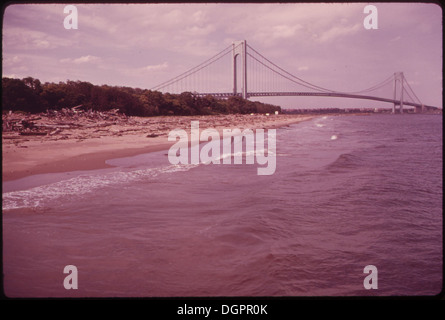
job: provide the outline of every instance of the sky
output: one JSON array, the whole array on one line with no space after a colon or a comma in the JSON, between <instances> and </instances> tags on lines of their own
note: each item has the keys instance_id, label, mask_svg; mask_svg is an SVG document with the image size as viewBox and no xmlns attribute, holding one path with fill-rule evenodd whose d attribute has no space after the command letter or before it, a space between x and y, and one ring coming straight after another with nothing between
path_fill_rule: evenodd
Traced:
<instances>
[{"instance_id":1,"label":"sky","mask_svg":"<svg viewBox=\"0 0 445 320\"><path fill-rule=\"evenodd\" d=\"M149 89L203 62L238 40L246 40L249 45L285 70L306 81L322 87L345 92L359 91L381 82L396 72L402 71L417 96L424 104L442 107L442 8L434 4L420 3L373 3L377 9L377 29L366 29L363 22L370 13L364 13L364 7L370 3L286 3L230 3L118 4L76 4L78 19L77 29L65 29L64 22L70 12L64 13L65 4L16 4L6 7L3 16L2 77L23 78L30 76L43 82L76 81L87 81L97 85L124 86ZM391 107L390 104L365 100L317 97L269 97L260 100L288 108L338 107Z\"/></svg>"}]
</instances>

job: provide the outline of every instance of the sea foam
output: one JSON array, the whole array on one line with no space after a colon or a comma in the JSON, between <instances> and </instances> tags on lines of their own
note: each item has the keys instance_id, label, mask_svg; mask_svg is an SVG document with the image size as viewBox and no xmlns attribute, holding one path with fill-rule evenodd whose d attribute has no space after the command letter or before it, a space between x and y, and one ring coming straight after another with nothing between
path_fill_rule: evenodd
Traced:
<instances>
[{"instance_id":1,"label":"sea foam","mask_svg":"<svg viewBox=\"0 0 445 320\"><path fill-rule=\"evenodd\" d=\"M73 196L81 196L92 192L98 189L113 185L127 183L154 177L161 174L170 173L181 171L187 171L198 165L168 165L170 166L141 169L132 171L120 171L103 174L84 174L68 179L49 184L31 188L27 190L14 191L3 193L2 197L3 201L2 210L8 210L26 208L34 208L44 206L46 202L54 200L62 197Z\"/></svg>"}]
</instances>

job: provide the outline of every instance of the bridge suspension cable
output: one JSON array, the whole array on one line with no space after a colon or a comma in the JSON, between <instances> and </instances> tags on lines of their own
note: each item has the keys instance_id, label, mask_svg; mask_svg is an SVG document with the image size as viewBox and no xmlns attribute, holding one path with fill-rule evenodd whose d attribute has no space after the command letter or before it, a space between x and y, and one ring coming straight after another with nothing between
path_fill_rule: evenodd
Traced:
<instances>
[{"instance_id":1,"label":"bridge suspension cable","mask_svg":"<svg viewBox=\"0 0 445 320\"><path fill-rule=\"evenodd\" d=\"M255 60L262 65L277 74L284 78L297 84L316 91L323 92L337 93L352 94L361 94L369 92L375 91L389 84L393 85L392 84L394 80L394 75L390 76L381 82L371 87L359 91L353 92L338 91L318 86L308 82L298 77L283 69L262 55L252 47L248 44L247 47L260 57L272 66L267 65L261 61L253 55L247 52L248 56ZM275 68L279 70L275 70Z\"/></svg>"},{"instance_id":2,"label":"bridge suspension cable","mask_svg":"<svg viewBox=\"0 0 445 320\"><path fill-rule=\"evenodd\" d=\"M220 52L209 59L208 59L202 63L171 79L164 82L156 86L151 88L150 90L158 90L158 91L170 86L192 75L214 63L221 59L227 55L232 52L232 45L230 45L224 49Z\"/></svg>"},{"instance_id":3,"label":"bridge suspension cable","mask_svg":"<svg viewBox=\"0 0 445 320\"><path fill-rule=\"evenodd\" d=\"M410 85L404 76L403 77L404 84L406 84L406 87L405 85L403 86L404 90L404 93L408 94L409 97L411 98L412 102L417 102L415 103L423 104L414 92ZM416 99L416 100L412 98L412 97L409 93L409 92L410 91ZM410 89L408 90L405 89L407 87Z\"/></svg>"},{"instance_id":4,"label":"bridge suspension cable","mask_svg":"<svg viewBox=\"0 0 445 320\"><path fill-rule=\"evenodd\" d=\"M394 75L391 75L391 76L379 83L369 88L362 90L354 92L348 92L346 93L355 94L360 94L374 91L379 89L389 84L393 84L394 80Z\"/></svg>"},{"instance_id":5,"label":"bridge suspension cable","mask_svg":"<svg viewBox=\"0 0 445 320\"><path fill-rule=\"evenodd\" d=\"M283 69L277 65L266 58L253 48L249 45L246 46L255 53L274 67L281 71L281 72L278 71L273 69L272 67L268 66L252 55L248 52L247 53L248 55L260 63L264 66L276 73L289 80L303 86L317 91L328 92L335 92L332 90L328 89L315 85L312 84L304 80L299 78Z\"/></svg>"}]
</instances>

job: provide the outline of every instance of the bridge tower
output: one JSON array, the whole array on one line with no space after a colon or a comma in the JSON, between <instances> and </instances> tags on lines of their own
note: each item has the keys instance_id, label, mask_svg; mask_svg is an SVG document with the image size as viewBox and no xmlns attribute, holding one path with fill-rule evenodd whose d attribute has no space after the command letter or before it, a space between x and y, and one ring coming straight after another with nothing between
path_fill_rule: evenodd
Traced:
<instances>
[{"instance_id":1,"label":"bridge tower","mask_svg":"<svg viewBox=\"0 0 445 320\"><path fill-rule=\"evenodd\" d=\"M232 62L233 70L232 68L233 80L233 94L236 95L237 93L237 59L240 55L241 63L241 91L243 99L247 99L247 56L246 39L241 41L237 41L233 42L232 47L232 56L233 54Z\"/></svg>"},{"instance_id":2,"label":"bridge tower","mask_svg":"<svg viewBox=\"0 0 445 320\"><path fill-rule=\"evenodd\" d=\"M394 100L399 102L394 102L392 113L396 113L396 105L399 105L399 112L402 113L403 111L403 102L404 82L404 76L403 72L398 72L394 73ZM400 99L399 101L397 98L397 93L399 87L400 93Z\"/></svg>"}]
</instances>

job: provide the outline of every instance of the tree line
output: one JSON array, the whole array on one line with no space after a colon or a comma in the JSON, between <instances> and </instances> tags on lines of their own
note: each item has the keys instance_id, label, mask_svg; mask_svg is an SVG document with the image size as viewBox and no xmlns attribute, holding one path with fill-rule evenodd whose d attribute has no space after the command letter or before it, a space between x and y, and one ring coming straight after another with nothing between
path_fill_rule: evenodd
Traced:
<instances>
[{"instance_id":1,"label":"tree line","mask_svg":"<svg viewBox=\"0 0 445 320\"><path fill-rule=\"evenodd\" d=\"M184 92L180 94L163 93L144 89L119 86L97 85L82 81L71 81L55 83L42 83L37 79L30 77L18 79L2 77L2 110L22 111L33 113L45 112L47 110L57 110L82 105L87 109L98 111L104 111L116 109L125 114L131 116L191 115L207 115L239 113L243 114L258 113L273 113L282 109L278 106L246 100L238 96L233 96L226 99L217 99L212 96L201 97L189 92Z\"/></svg>"}]
</instances>

